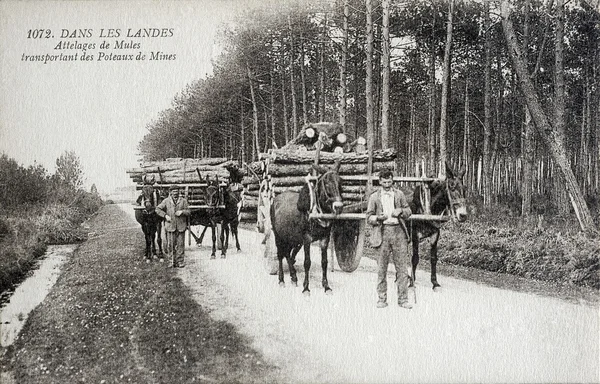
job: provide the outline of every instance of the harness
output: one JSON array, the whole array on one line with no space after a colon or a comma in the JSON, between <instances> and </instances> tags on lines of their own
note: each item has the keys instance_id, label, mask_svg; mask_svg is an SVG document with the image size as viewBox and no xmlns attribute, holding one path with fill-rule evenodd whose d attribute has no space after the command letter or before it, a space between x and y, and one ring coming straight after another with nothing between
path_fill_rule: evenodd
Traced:
<instances>
[{"instance_id":1,"label":"harness","mask_svg":"<svg viewBox=\"0 0 600 384\"><path fill-rule=\"evenodd\" d=\"M309 190L310 202L310 208L308 212L318 214L323 213L323 209L319 203L319 193L324 193L326 198L327 202L334 200L328 194L327 189L323 186L325 175L329 174L332 171L329 171L317 178L316 184L314 187L311 181L310 175L306 176L305 180L308 185ZM331 220L319 219L313 219L318 225L324 228L327 228L331 226Z\"/></svg>"}]
</instances>

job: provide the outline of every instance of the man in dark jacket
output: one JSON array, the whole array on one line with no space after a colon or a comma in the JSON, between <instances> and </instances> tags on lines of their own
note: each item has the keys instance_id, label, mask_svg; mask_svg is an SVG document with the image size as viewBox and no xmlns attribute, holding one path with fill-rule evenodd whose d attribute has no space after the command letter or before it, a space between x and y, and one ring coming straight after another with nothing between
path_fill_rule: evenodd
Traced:
<instances>
[{"instance_id":1,"label":"man in dark jacket","mask_svg":"<svg viewBox=\"0 0 600 384\"><path fill-rule=\"evenodd\" d=\"M378 278L377 291L378 297L377 308L383 308L387 307L387 273L390 255L396 271L396 280L398 296L398 303L401 308L411 309L412 305L408 302L408 285L409 277L407 268L411 267L408 255L408 233L404 221L410 217L411 211L403 192L393 187L393 173L387 170L381 172L379 178L381 188L371 195L368 202L367 215L367 222L374 226L371 235L371 246L380 248L380 254L378 260Z\"/></svg>"},{"instance_id":2,"label":"man in dark jacket","mask_svg":"<svg viewBox=\"0 0 600 384\"><path fill-rule=\"evenodd\" d=\"M172 266L181 268L185 266L184 258L185 240L185 231L187 228L187 218L190 214L188 203L186 199L179 196L179 188L176 186L170 186L170 196L161 202L156 208L156 213L166 219L164 224L168 242L168 251L172 261Z\"/></svg>"}]
</instances>

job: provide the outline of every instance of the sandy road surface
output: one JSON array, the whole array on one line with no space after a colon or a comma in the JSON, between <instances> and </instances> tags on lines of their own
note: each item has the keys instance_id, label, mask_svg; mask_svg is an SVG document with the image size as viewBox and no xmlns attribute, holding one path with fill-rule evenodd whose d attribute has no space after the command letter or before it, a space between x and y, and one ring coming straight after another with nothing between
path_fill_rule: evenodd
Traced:
<instances>
[{"instance_id":1,"label":"sandy road surface","mask_svg":"<svg viewBox=\"0 0 600 384\"><path fill-rule=\"evenodd\" d=\"M259 234L241 230L240 240L243 252L230 251L226 259L210 260L208 242L202 247L188 246L186 250L187 267L178 271L179 276L192 289L194 296L215 318L231 322L254 341L253 346L281 369L291 382L600 382L599 326L600 318L597 306L566 303L560 300L493 288L444 276L438 277L444 289L438 293L432 292L426 272L417 275L417 304L411 312L392 305L384 309L376 309L375 274L367 271L375 262L364 258L358 271L348 274L337 270L328 276L334 295L325 295L320 285L321 272L320 259L314 250L311 272L311 297L305 298L301 293L302 287L292 287L286 274L287 287L279 289L276 276L267 275ZM389 302L394 303L396 296L389 284ZM299 280L305 276L300 267ZM302 264L301 251L297 265Z\"/></svg>"}]
</instances>

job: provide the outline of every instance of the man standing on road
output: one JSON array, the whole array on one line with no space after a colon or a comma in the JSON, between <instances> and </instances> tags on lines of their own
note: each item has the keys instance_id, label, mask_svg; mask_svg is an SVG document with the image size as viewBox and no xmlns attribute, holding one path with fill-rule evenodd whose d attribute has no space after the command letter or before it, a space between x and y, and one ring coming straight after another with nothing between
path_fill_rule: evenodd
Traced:
<instances>
[{"instance_id":1,"label":"man standing on road","mask_svg":"<svg viewBox=\"0 0 600 384\"><path fill-rule=\"evenodd\" d=\"M412 305L408 302L408 285L409 277L407 269L410 265L408 254L408 233L404 221L410 217L411 212L405 196L402 191L393 187L393 172L389 170L380 171L379 180L381 188L375 192L368 198L367 217L368 223L374 226L371 235L371 243L374 248L380 247L380 252L378 260L378 276L377 291L378 297L377 308L387 308L387 272L391 254L392 259L396 272L396 280L398 296L398 305L402 308L411 309Z\"/></svg>"},{"instance_id":2,"label":"man standing on road","mask_svg":"<svg viewBox=\"0 0 600 384\"><path fill-rule=\"evenodd\" d=\"M179 187L174 185L170 187L170 196L161 202L156 208L156 213L165 219L165 227L168 243L168 251L172 261L172 266L182 268L185 266L184 258L185 240L185 231L187 228L187 218L190 214L188 203L186 199L179 196Z\"/></svg>"}]
</instances>

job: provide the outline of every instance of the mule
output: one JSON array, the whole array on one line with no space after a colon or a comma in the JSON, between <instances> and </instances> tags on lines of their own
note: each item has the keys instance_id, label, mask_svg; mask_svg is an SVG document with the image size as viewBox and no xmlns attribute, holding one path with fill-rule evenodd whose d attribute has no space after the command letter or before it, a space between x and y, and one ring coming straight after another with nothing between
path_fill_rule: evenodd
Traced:
<instances>
[{"instance_id":1,"label":"mule","mask_svg":"<svg viewBox=\"0 0 600 384\"><path fill-rule=\"evenodd\" d=\"M191 230L190 232L195 239L197 244L200 245L206 229L211 228L212 236L212 246L211 259L216 259L216 241L217 243L216 232L217 224L222 221L219 206L222 200L218 177L212 180L208 178L206 180L207 186L204 191L204 197L207 208L203 209L193 210L190 216L190 225L201 225L205 227L204 231L200 237L197 237ZM222 252L221 257L226 258L226 251L224 247L220 247Z\"/></svg>"},{"instance_id":2,"label":"mule","mask_svg":"<svg viewBox=\"0 0 600 384\"><path fill-rule=\"evenodd\" d=\"M342 212L343 204L341 196L341 180L339 173L340 162L338 161L330 171L320 166L313 165L319 174L315 187L308 183L298 192L285 192L278 195L273 199L270 215L275 242L277 249L279 286L284 286L283 259L287 259L292 285L297 286L297 274L294 266L295 256L300 247L304 247L304 273L303 294L309 295L309 273L311 265L310 246L312 242L318 241L321 252L322 280L322 285L326 293L332 293L327 278L327 250L330 238L331 228L331 221L321 220L309 220L308 214L312 211L338 214Z\"/></svg>"},{"instance_id":3,"label":"mule","mask_svg":"<svg viewBox=\"0 0 600 384\"><path fill-rule=\"evenodd\" d=\"M444 213L449 213L453 219L463 223L468 218L465 195L465 189L462 181L465 171L464 167L460 169L456 174L447 163L446 166L446 179L442 181L438 181L432 182L429 188L431 197L430 206L431 214L436 215L440 215ZM412 242L412 269L410 287L414 287L414 282L416 278L416 269L419 262L419 244L423 239L431 238L430 258L431 268L431 280L434 292L441 287L437 280L438 242L440 235L440 224L435 222L427 221L411 221L408 226L409 235ZM425 213L421 199L421 187L419 184L414 190L412 196L407 196L411 210L413 214L421 214Z\"/></svg>"},{"instance_id":4,"label":"mule","mask_svg":"<svg viewBox=\"0 0 600 384\"><path fill-rule=\"evenodd\" d=\"M135 210L135 217L137 222L141 225L145 238L146 247L145 252L145 259L148 261L157 256L163 258L162 241L162 235L161 237L163 219L155 212L155 208L163 199L159 191L149 184L143 186L141 195L137 198L137 204L142 205L144 209ZM157 244L158 246L158 254L157 251Z\"/></svg>"},{"instance_id":5,"label":"mule","mask_svg":"<svg viewBox=\"0 0 600 384\"><path fill-rule=\"evenodd\" d=\"M229 236L230 232L233 239L234 237L237 251L241 251L238 235L239 215L241 204L243 190L240 184L234 183L229 185L225 188L223 196L225 209L224 207L220 212L221 216L222 231L221 235L222 247L226 250L228 249L229 241Z\"/></svg>"}]
</instances>

